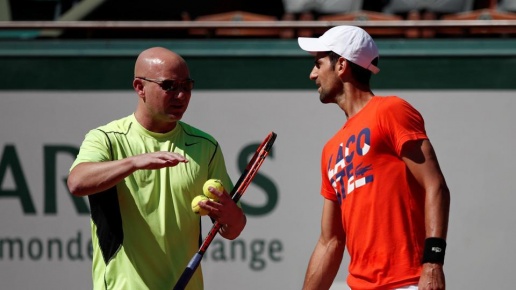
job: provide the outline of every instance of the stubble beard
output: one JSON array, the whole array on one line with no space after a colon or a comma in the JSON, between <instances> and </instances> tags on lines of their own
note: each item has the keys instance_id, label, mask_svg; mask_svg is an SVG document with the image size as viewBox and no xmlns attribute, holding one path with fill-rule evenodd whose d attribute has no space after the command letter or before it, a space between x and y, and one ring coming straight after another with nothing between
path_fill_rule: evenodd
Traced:
<instances>
[{"instance_id":1,"label":"stubble beard","mask_svg":"<svg viewBox=\"0 0 516 290\"><path fill-rule=\"evenodd\" d=\"M336 102L334 100L334 96L332 96L331 92L328 92L324 90L321 88L320 94L319 99L320 97L320 102L324 104L332 103Z\"/></svg>"}]
</instances>

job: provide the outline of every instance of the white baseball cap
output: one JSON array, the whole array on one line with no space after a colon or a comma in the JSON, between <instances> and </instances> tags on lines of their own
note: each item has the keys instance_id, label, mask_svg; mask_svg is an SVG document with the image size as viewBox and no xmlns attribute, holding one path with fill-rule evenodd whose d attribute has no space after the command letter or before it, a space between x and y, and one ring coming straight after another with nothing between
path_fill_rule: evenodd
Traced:
<instances>
[{"instance_id":1,"label":"white baseball cap","mask_svg":"<svg viewBox=\"0 0 516 290\"><path fill-rule=\"evenodd\" d=\"M298 45L304 50L311 53L327 51L332 51L352 62L376 74L381 70L379 68L372 64L372 61L379 56L378 48L370 35L364 30L355 26L342 25L331 28L318 38L298 37Z\"/></svg>"}]
</instances>

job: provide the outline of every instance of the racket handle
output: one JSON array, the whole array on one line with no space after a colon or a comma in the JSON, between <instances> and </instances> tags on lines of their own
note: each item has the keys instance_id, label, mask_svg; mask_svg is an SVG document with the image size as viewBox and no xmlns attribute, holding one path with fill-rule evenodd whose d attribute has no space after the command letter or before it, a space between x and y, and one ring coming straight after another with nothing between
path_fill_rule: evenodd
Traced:
<instances>
[{"instance_id":1,"label":"racket handle","mask_svg":"<svg viewBox=\"0 0 516 290\"><path fill-rule=\"evenodd\" d=\"M180 277L173 289L174 290L184 290L199 265L203 256L202 254L198 253L196 253L192 258Z\"/></svg>"}]
</instances>

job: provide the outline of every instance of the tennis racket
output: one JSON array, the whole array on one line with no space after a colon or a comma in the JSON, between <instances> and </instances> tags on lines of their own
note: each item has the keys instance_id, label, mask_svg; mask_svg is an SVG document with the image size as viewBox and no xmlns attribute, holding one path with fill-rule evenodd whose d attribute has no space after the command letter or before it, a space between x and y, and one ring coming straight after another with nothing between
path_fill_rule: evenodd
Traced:
<instances>
[{"instance_id":1,"label":"tennis racket","mask_svg":"<svg viewBox=\"0 0 516 290\"><path fill-rule=\"evenodd\" d=\"M234 202L238 202L241 197L254 178L266 157L267 157L277 136L275 132L270 132L258 148L243 172L230 194ZM186 267L179 279L172 290L184 290L199 265L204 254L223 224L215 222L200 247L198 251L192 258Z\"/></svg>"}]
</instances>

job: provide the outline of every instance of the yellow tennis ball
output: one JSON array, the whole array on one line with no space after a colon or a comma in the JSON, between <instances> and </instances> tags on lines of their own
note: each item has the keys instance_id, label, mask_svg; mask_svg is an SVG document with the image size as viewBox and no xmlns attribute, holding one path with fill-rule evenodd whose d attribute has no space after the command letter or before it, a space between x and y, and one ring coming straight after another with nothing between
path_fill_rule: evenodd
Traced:
<instances>
[{"instance_id":1,"label":"yellow tennis ball","mask_svg":"<svg viewBox=\"0 0 516 290\"><path fill-rule=\"evenodd\" d=\"M197 214L203 216L208 214L209 212L209 211L202 208L198 205L199 202L204 200L208 200L208 197L207 197L203 195L198 195L193 199L191 203L192 211Z\"/></svg>"},{"instance_id":2,"label":"yellow tennis ball","mask_svg":"<svg viewBox=\"0 0 516 290\"><path fill-rule=\"evenodd\" d=\"M203 186L203 194L209 198L215 201L218 201L218 197L210 192L209 189L209 187L213 187L217 189L218 191L223 192L224 192L224 187L221 181L217 179L210 179L206 181Z\"/></svg>"}]
</instances>

